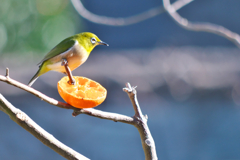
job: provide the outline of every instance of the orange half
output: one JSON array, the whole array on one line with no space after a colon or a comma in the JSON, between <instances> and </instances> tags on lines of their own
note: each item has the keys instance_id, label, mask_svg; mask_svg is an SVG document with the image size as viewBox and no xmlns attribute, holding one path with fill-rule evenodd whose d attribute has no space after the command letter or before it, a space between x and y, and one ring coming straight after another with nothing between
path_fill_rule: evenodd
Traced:
<instances>
[{"instance_id":1,"label":"orange half","mask_svg":"<svg viewBox=\"0 0 240 160\"><path fill-rule=\"evenodd\" d=\"M85 77L72 76L75 80L75 85L71 85L68 83L69 79L66 75L58 83L58 91L60 95L64 100L64 101L73 106L77 108L91 108L95 107L99 105L106 99L107 91L104 87L97 82L92 80Z\"/></svg>"}]
</instances>

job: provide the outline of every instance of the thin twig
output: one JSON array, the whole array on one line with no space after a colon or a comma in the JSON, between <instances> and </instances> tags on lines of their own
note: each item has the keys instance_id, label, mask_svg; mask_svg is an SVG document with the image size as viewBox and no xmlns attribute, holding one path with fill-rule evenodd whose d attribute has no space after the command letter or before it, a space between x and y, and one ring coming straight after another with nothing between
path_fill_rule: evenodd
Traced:
<instances>
[{"instance_id":1,"label":"thin twig","mask_svg":"<svg viewBox=\"0 0 240 160\"><path fill-rule=\"evenodd\" d=\"M6 76L5 74L6 78L9 78L9 68L6 68Z\"/></svg>"},{"instance_id":2,"label":"thin twig","mask_svg":"<svg viewBox=\"0 0 240 160\"><path fill-rule=\"evenodd\" d=\"M135 121L136 121L135 126L138 130L141 138L142 145L145 155L145 159L148 160L156 160L158 159L157 156L155 144L154 140L148 127L147 122L147 118L143 115L139 104L137 98L137 94L136 87L131 87L130 83L127 83L126 86L127 87L122 89L128 94L128 95L132 103L133 107L135 111L135 117L134 115Z\"/></svg>"},{"instance_id":3,"label":"thin twig","mask_svg":"<svg viewBox=\"0 0 240 160\"><path fill-rule=\"evenodd\" d=\"M91 116L103 119L111 120L116 122L120 122L134 125L135 121L134 123L134 118L127 116L115 113L105 112L98 110L90 108L91 109L85 109L77 110L73 112L73 116L75 116L83 113Z\"/></svg>"},{"instance_id":4,"label":"thin twig","mask_svg":"<svg viewBox=\"0 0 240 160\"><path fill-rule=\"evenodd\" d=\"M123 87L123 91L127 92L130 97L129 97L132 103L135 113L135 117L141 117L142 115L142 113L137 99L136 88L138 86L133 87L129 84L131 83L126 83L126 86L128 87L124 88Z\"/></svg>"},{"instance_id":5,"label":"thin twig","mask_svg":"<svg viewBox=\"0 0 240 160\"><path fill-rule=\"evenodd\" d=\"M163 4L165 9L174 20L181 26L188 30L196 31L200 31L212 33L219 35L230 40L231 41L240 48L240 36L236 33L233 32L222 26L214 24L208 23L193 23L189 21L185 18L181 17L177 12L177 7L176 9L174 5L171 5L170 0L163 0ZM190 0L184 0L187 1L192 1Z\"/></svg>"},{"instance_id":6,"label":"thin twig","mask_svg":"<svg viewBox=\"0 0 240 160\"><path fill-rule=\"evenodd\" d=\"M9 115L9 117L19 125L25 129L38 139L44 144L49 147L62 156L68 159L73 160L89 160L88 158L80 154L64 144L57 140L54 136L50 134L33 121L29 116L20 110L16 108L10 103L0 94L0 106L5 113Z\"/></svg>"},{"instance_id":7,"label":"thin twig","mask_svg":"<svg viewBox=\"0 0 240 160\"><path fill-rule=\"evenodd\" d=\"M116 26L123 26L135 24L153 17L165 12L165 10L163 6L156 7L142 13L132 16L124 18L117 18L102 16L97 15L92 13L85 8L82 3L81 0L71 0L72 3L77 12L83 17L88 20L92 22L105 25ZM179 0L172 5L175 6L176 10L177 10L183 7L185 2L186 4L190 3L189 2L187 3L186 2L186 0ZM179 3L179 1L184 1L181 3Z\"/></svg>"}]
</instances>

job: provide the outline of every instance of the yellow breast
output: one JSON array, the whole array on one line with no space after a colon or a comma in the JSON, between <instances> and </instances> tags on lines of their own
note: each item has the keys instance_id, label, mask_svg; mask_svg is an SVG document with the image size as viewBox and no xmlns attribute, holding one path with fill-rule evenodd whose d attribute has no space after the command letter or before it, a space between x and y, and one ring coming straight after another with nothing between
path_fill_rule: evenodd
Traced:
<instances>
[{"instance_id":1,"label":"yellow breast","mask_svg":"<svg viewBox=\"0 0 240 160\"><path fill-rule=\"evenodd\" d=\"M65 70L64 66L61 65L62 61L62 59L66 59L68 61L68 65L71 70L72 71L78 67L86 61L89 55L85 48L78 44L77 40L76 43L68 50L59 55L54 57L50 59L49 60L49 64L45 66L47 67L51 70L61 72L65 72Z\"/></svg>"}]
</instances>

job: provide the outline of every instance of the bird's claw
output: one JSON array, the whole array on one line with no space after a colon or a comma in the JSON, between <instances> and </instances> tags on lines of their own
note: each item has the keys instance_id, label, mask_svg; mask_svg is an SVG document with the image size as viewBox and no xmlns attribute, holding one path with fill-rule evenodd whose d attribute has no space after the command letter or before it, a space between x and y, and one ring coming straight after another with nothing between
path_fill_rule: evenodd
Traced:
<instances>
[{"instance_id":1,"label":"bird's claw","mask_svg":"<svg viewBox=\"0 0 240 160\"><path fill-rule=\"evenodd\" d=\"M72 83L69 79L68 84L73 85L77 84L75 83L77 82L73 79L72 78Z\"/></svg>"},{"instance_id":2,"label":"bird's claw","mask_svg":"<svg viewBox=\"0 0 240 160\"><path fill-rule=\"evenodd\" d=\"M62 59L62 61L61 65L64 66L68 64L67 60L66 59Z\"/></svg>"}]
</instances>

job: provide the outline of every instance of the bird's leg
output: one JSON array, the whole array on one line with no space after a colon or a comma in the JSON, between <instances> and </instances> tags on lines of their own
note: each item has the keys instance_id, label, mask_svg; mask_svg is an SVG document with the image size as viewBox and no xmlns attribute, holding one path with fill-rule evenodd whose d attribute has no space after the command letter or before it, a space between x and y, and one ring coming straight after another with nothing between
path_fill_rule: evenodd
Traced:
<instances>
[{"instance_id":1,"label":"bird's leg","mask_svg":"<svg viewBox=\"0 0 240 160\"><path fill-rule=\"evenodd\" d=\"M61 65L65 67L66 72L69 78L69 79L68 83L72 85L75 85L75 80L73 78L72 73L68 65L68 61L66 59L62 59L62 64Z\"/></svg>"}]
</instances>

